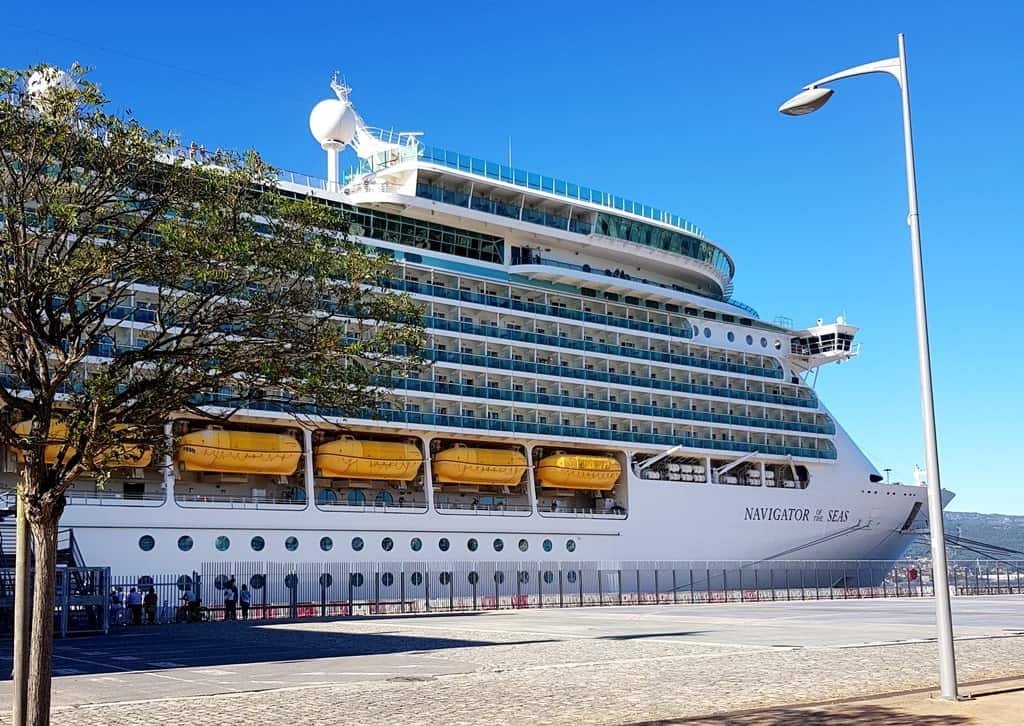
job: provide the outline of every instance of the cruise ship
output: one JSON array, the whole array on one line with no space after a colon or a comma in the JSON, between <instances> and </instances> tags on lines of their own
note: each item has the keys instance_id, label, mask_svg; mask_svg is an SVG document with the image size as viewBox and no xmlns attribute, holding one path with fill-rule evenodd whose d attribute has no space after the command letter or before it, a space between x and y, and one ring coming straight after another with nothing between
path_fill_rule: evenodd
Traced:
<instances>
[{"instance_id":1,"label":"cruise ship","mask_svg":"<svg viewBox=\"0 0 1024 726\"><path fill-rule=\"evenodd\" d=\"M418 373L385 382L391 394L368 419L299 418L272 407L242 411L223 426L184 417L166 425L175 453L161 459L142 454L102 486L82 480L71 489L61 527L71 528L84 563L110 566L115 575L185 572L216 563L259 562L592 562L896 560L910 543L927 497L925 487L887 483L829 412L812 386L819 367L857 356L856 328L840 318L799 327L785 321L768 322L733 297L734 260L697 226L671 213L593 188L427 145L420 135L369 127L351 103L349 87L333 82L334 96L315 106L309 127L328 157L326 180L281 173L280 190L290 195L311 196L346 213L348 235L391 262L391 286L421 303L431 364ZM132 306L111 313L120 320L110 350L145 337L153 298L140 287ZM17 452L6 452L0 477L11 489L17 477ZM353 169L341 174L341 150L355 154Z\"/></svg>"}]
</instances>

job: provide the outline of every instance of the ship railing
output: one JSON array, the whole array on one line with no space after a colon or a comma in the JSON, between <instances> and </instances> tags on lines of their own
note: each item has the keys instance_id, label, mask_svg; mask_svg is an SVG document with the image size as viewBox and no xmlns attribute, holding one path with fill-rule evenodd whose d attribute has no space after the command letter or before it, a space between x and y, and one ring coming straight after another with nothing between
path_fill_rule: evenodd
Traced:
<instances>
[{"instance_id":1,"label":"ship railing","mask_svg":"<svg viewBox=\"0 0 1024 726\"><path fill-rule=\"evenodd\" d=\"M166 498L163 492L128 494L122 492L101 490L90 492L76 491L72 490L67 492L65 496L69 505L120 506L159 506L163 504Z\"/></svg>"},{"instance_id":2,"label":"ship railing","mask_svg":"<svg viewBox=\"0 0 1024 726\"><path fill-rule=\"evenodd\" d=\"M628 516L625 509L621 507L616 507L612 509L599 509L587 508L565 507L559 506L558 509L550 510L540 509L540 515L546 517L586 518L609 519L624 519Z\"/></svg>"},{"instance_id":3,"label":"ship railing","mask_svg":"<svg viewBox=\"0 0 1024 726\"><path fill-rule=\"evenodd\" d=\"M532 510L529 504L477 504L457 502L449 502L436 505L439 512L452 511L488 516L522 516L530 514Z\"/></svg>"},{"instance_id":4,"label":"ship railing","mask_svg":"<svg viewBox=\"0 0 1024 726\"><path fill-rule=\"evenodd\" d=\"M401 502L384 503L380 502L370 502L355 504L340 500L333 502L319 501L315 504L319 510L326 511L367 512L394 512L425 511L427 506L425 501L416 500Z\"/></svg>"},{"instance_id":5,"label":"ship railing","mask_svg":"<svg viewBox=\"0 0 1024 726\"><path fill-rule=\"evenodd\" d=\"M301 508L306 507L306 502L292 498L259 496L261 497L211 494L175 493L175 502L187 507L202 507L225 508L258 509Z\"/></svg>"}]
</instances>

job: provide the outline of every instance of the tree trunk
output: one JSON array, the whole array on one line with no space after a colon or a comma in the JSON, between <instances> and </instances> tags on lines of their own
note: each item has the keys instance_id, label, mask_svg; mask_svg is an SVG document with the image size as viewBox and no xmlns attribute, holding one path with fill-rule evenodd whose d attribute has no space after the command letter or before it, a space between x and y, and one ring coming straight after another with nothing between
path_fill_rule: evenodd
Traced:
<instances>
[{"instance_id":1,"label":"tree trunk","mask_svg":"<svg viewBox=\"0 0 1024 726\"><path fill-rule=\"evenodd\" d=\"M29 670L27 716L28 726L48 726L50 719L51 691L51 673L53 649L57 547L57 518L44 517L30 520L35 552L35 568L31 638L29 652Z\"/></svg>"}]
</instances>

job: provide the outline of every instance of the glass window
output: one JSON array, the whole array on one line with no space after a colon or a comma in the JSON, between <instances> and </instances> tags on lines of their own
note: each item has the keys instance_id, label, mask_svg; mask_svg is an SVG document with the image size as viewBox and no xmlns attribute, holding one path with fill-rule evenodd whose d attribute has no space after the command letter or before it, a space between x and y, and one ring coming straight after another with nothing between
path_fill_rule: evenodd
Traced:
<instances>
[{"instance_id":1,"label":"glass window","mask_svg":"<svg viewBox=\"0 0 1024 726\"><path fill-rule=\"evenodd\" d=\"M753 336L748 334L745 340L748 345L752 345L753 343Z\"/></svg>"},{"instance_id":2,"label":"glass window","mask_svg":"<svg viewBox=\"0 0 1024 726\"><path fill-rule=\"evenodd\" d=\"M727 338L729 342L733 342L735 340L735 336L734 332L730 331L727 334Z\"/></svg>"},{"instance_id":3,"label":"glass window","mask_svg":"<svg viewBox=\"0 0 1024 726\"><path fill-rule=\"evenodd\" d=\"M355 572L350 574L350 584L353 588L357 588L361 587L364 583L364 577L362 573Z\"/></svg>"},{"instance_id":4,"label":"glass window","mask_svg":"<svg viewBox=\"0 0 1024 726\"><path fill-rule=\"evenodd\" d=\"M138 543L139 548L143 551L147 552L152 550L155 546L155 540L153 536L149 535L144 535L139 538Z\"/></svg>"},{"instance_id":5,"label":"glass window","mask_svg":"<svg viewBox=\"0 0 1024 726\"><path fill-rule=\"evenodd\" d=\"M410 542L410 546L412 550L417 552L422 549L422 540L417 537L413 537Z\"/></svg>"},{"instance_id":6,"label":"glass window","mask_svg":"<svg viewBox=\"0 0 1024 726\"><path fill-rule=\"evenodd\" d=\"M329 573L322 573L319 577L318 581L321 586L321 588L326 589L330 588L333 583L333 576Z\"/></svg>"},{"instance_id":7,"label":"glass window","mask_svg":"<svg viewBox=\"0 0 1024 726\"><path fill-rule=\"evenodd\" d=\"M317 503L324 505L332 505L337 503L338 499L337 494L335 491L328 489L321 489L317 494Z\"/></svg>"},{"instance_id":8,"label":"glass window","mask_svg":"<svg viewBox=\"0 0 1024 726\"><path fill-rule=\"evenodd\" d=\"M263 550L265 546L265 541L263 537L259 536L253 536L250 542L251 549L258 552Z\"/></svg>"},{"instance_id":9,"label":"glass window","mask_svg":"<svg viewBox=\"0 0 1024 726\"><path fill-rule=\"evenodd\" d=\"M422 573L418 572L413 572L410 577L410 581L412 585L416 586L420 586L423 581L423 577Z\"/></svg>"},{"instance_id":10,"label":"glass window","mask_svg":"<svg viewBox=\"0 0 1024 726\"><path fill-rule=\"evenodd\" d=\"M442 551L448 551L450 546L450 541L446 538L441 538L438 543L439 549Z\"/></svg>"},{"instance_id":11,"label":"glass window","mask_svg":"<svg viewBox=\"0 0 1024 726\"><path fill-rule=\"evenodd\" d=\"M782 345L780 340L779 339L775 339L773 343L773 347L777 350L781 350Z\"/></svg>"},{"instance_id":12,"label":"glass window","mask_svg":"<svg viewBox=\"0 0 1024 726\"><path fill-rule=\"evenodd\" d=\"M439 581L441 585L449 585L452 581L451 574L448 572L442 572L439 576Z\"/></svg>"},{"instance_id":13,"label":"glass window","mask_svg":"<svg viewBox=\"0 0 1024 726\"><path fill-rule=\"evenodd\" d=\"M503 540L499 538L495 538L493 542L493 547L496 552L502 552L504 545Z\"/></svg>"},{"instance_id":14,"label":"glass window","mask_svg":"<svg viewBox=\"0 0 1024 726\"><path fill-rule=\"evenodd\" d=\"M477 571L472 571L468 574L467 578L470 584L475 585L478 583L479 577Z\"/></svg>"},{"instance_id":15,"label":"glass window","mask_svg":"<svg viewBox=\"0 0 1024 726\"><path fill-rule=\"evenodd\" d=\"M330 551L333 547L333 542L332 538L328 536L325 536L320 539L320 546L321 550L325 552Z\"/></svg>"},{"instance_id":16,"label":"glass window","mask_svg":"<svg viewBox=\"0 0 1024 726\"><path fill-rule=\"evenodd\" d=\"M551 552L553 547L553 542L549 539L545 539L542 545L544 552Z\"/></svg>"},{"instance_id":17,"label":"glass window","mask_svg":"<svg viewBox=\"0 0 1024 726\"><path fill-rule=\"evenodd\" d=\"M474 538L470 538L467 542L467 546L470 551L476 551L478 548L478 541Z\"/></svg>"},{"instance_id":18,"label":"glass window","mask_svg":"<svg viewBox=\"0 0 1024 726\"><path fill-rule=\"evenodd\" d=\"M255 590L259 590L263 588L265 584L265 575L259 574L251 576L249 583L251 588Z\"/></svg>"},{"instance_id":19,"label":"glass window","mask_svg":"<svg viewBox=\"0 0 1024 726\"><path fill-rule=\"evenodd\" d=\"M529 547L529 543L527 539L524 538L519 540L518 545L519 550L523 552L527 551Z\"/></svg>"},{"instance_id":20,"label":"glass window","mask_svg":"<svg viewBox=\"0 0 1024 726\"><path fill-rule=\"evenodd\" d=\"M381 577L381 583L386 587L390 587L394 582L394 578L393 574L389 572L385 572Z\"/></svg>"},{"instance_id":21,"label":"glass window","mask_svg":"<svg viewBox=\"0 0 1024 726\"><path fill-rule=\"evenodd\" d=\"M762 348L766 348L767 346L767 340L765 337L761 337L760 340L760 344Z\"/></svg>"},{"instance_id":22,"label":"glass window","mask_svg":"<svg viewBox=\"0 0 1024 726\"><path fill-rule=\"evenodd\" d=\"M528 571L519 571L518 575L518 579L521 584L528 584L530 580L530 575Z\"/></svg>"},{"instance_id":23,"label":"glass window","mask_svg":"<svg viewBox=\"0 0 1024 726\"><path fill-rule=\"evenodd\" d=\"M361 506L365 505L366 498L364 493L362 491L353 489L349 491L346 496L347 503L351 506Z\"/></svg>"},{"instance_id":24,"label":"glass window","mask_svg":"<svg viewBox=\"0 0 1024 726\"><path fill-rule=\"evenodd\" d=\"M566 549L570 552L574 552L576 549L576 541L571 539L566 542Z\"/></svg>"},{"instance_id":25,"label":"glass window","mask_svg":"<svg viewBox=\"0 0 1024 726\"><path fill-rule=\"evenodd\" d=\"M711 332L710 328L706 327L702 330L705 338L710 338L711 336Z\"/></svg>"},{"instance_id":26,"label":"glass window","mask_svg":"<svg viewBox=\"0 0 1024 726\"><path fill-rule=\"evenodd\" d=\"M354 551L361 551L364 546L364 542L362 538L357 536L352 538L351 542L351 546Z\"/></svg>"},{"instance_id":27,"label":"glass window","mask_svg":"<svg viewBox=\"0 0 1024 726\"><path fill-rule=\"evenodd\" d=\"M381 506L387 506L393 504L394 499L392 494L387 491L380 491L375 497L374 501L376 505Z\"/></svg>"},{"instance_id":28,"label":"glass window","mask_svg":"<svg viewBox=\"0 0 1024 726\"><path fill-rule=\"evenodd\" d=\"M543 573L543 581L547 584L551 584L554 579L554 575L552 571L548 570Z\"/></svg>"},{"instance_id":29,"label":"glass window","mask_svg":"<svg viewBox=\"0 0 1024 726\"><path fill-rule=\"evenodd\" d=\"M381 546L384 551L392 551L394 544L393 539L389 537L384 537L381 542Z\"/></svg>"},{"instance_id":30,"label":"glass window","mask_svg":"<svg viewBox=\"0 0 1024 726\"><path fill-rule=\"evenodd\" d=\"M230 546L230 540L228 536L221 535L216 538L215 542L215 546L218 551L226 551Z\"/></svg>"},{"instance_id":31,"label":"glass window","mask_svg":"<svg viewBox=\"0 0 1024 726\"><path fill-rule=\"evenodd\" d=\"M187 535L184 535L178 538L177 545L180 551L186 552L192 549L194 543L193 538Z\"/></svg>"},{"instance_id":32,"label":"glass window","mask_svg":"<svg viewBox=\"0 0 1024 726\"><path fill-rule=\"evenodd\" d=\"M566 573L566 577L567 581L571 584L577 582L577 573L575 570L571 570Z\"/></svg>"},{"instance_id":33,"label":"glass window","mask_svg":"<svg viewBox=\"0 0 1024 726\"><path fill-rule=\"evenodd\" d=\"M494 573L494 579L496 584L500 585L504 583L505 577L503 572L498 571Z\"/></svg>"},{"instance_id":34,"label":"glass window","mask_svg":"<svg viewBox=\"0 0 1024 726\"><path fill-rule=\"evenodd\" d=\"M286 550L293 552L297 550L299 545L299 542L297 538L293 536L286 537L285 544Z\"/></svg>"}]
</instances>

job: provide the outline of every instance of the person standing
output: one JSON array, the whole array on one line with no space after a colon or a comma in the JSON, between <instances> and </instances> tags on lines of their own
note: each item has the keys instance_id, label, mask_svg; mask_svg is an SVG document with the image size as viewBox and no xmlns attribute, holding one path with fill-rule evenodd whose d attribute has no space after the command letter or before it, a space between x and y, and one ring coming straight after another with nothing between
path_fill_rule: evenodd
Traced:
<instances>
[{"instance_id":1,"label":"person standing","mask_svg":"<svg viewBox=\"0 0 1024 726\"><path fill-rule=\"evenodd\" d=\"M109 597L109 607L110 625L112 626L121 624L122 611L123 607L123 596L120 587L112 587Z\"/></svg>"},{"instance_id":2,"label":"person standing","mask_svg":"<svg viewBox=\"0 0 1024 726\"><path fill-rule=\"evenodd\" d=\"M127 597L127 604L131 614L133 625L142 625L142 612L143 600L142 593L137 590L136 587L131 587Z\"/></svg>"},{"instance_id":3,"label":"person standing","mask_svg":"<svg viewBox=\"0 0 1024 726\"><path fill-rule=\"evenodd\" d=\"M251 603L251 593L246 584L242 584L239 596L239 603L241 610L241 615L243 620L248 620L248 614Z\"/></svg>"},{"instance_id":4,"label":"person standing","mask_svg":"<svg viewBox=\"0 0 1024 726\"><path fill-rule=\"evenodd\" d=\"M155 588L151 586L147 591L143 599L143 608L146 616L147 624L155 624L156 620L156 614L158 598L155 592Z\"/></svg>"},{"instance_id":5,"label":"person standing","mask_svg":"<svg viewBox=\"0 0 1024 726\"><path fill-rule=\"evenodd\" d=\"M233 577L224 584L224 606L225 610L224 615L224 620L237 620L236 607L238 595L238 591Z\"/></svg>"}]
</instances>

